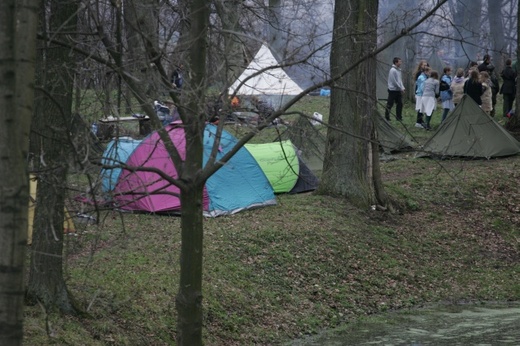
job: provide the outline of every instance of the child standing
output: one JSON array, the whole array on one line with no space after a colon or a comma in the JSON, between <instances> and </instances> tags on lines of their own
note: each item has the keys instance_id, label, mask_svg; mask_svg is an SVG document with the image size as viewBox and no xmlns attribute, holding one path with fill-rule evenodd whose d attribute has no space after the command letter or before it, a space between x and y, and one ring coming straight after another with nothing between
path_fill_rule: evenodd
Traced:
<instances>
[{"instance_id":1,"label":"child standing","mask_svg":"<svg viewBox=\"0 0 520 346\"><path fill-rule=\"evenodd\" d=\"M422 114L420 109L421 105L421 98L423 93L424 87L424 83L428 77L430 69L426 60L421 60L418 65L416 70L414 74L415 78L415 91L416 107L417 115L415 127L420 128L424 128L423 114Z\"/></svg>"},{"instance_id":2,"label":"child standing","mask_svg":"<svg viewBox=\"0 0 520 346\"><path fill-rule=\"evenodd\" d=\"M480 75L478 70L471 70L469 77L465 82L464 87L464 93L470 97L480 106L482 106L482 96L485 91L482 84L480 80Z\"/></svg>"},{"instance_id":3,"label":"child standing","mask_svg":"<svg viewBox=\"0 0 520 346\"><path fill-rule=\"evenodd\" d=\"M440 88L439 76L438 71L432 70L428 79L424 83L424 88L423 93L421 99L421 111L426 117L426 122L424 126L425 130L431 130L430 122L433 112L436 108L437 98L440 92L439 88Z\"/></svg>"},{"instance_id":4,"label":"child standing","mask_svg":"<svg viewBox=\"0 0 520 346\"><path fill-rule=\"evenodd\" d=\"M440 96L442 104L443 110L442 118L441 123L445 120L449 112L454 108L453 97L453 92L451 89L451 84L452 80L451 73L451 67L445 67L443 71L444 73L441 78L440 87Z\"/></svg>"},{"instance_id":5,"label":"child standing","mask_svg":"<svg viewBox=\"0 0 520 346\"><path fill-rule=\"evenodd\" d=\"M453 79L450 87L452 91L453 99L454 106L455 106L461 101L462 97L464 94L464 85L465 81L464 76L464 71L461 67L456 70L456 75Z\"/></svg>"},{"instance_id":6,"label":"child standing","mask_svg":"<svg viewBox=\"0 0 520 346\"><path fill-rule=\"evenodd\" d=\"M481 97L482 103L481 107L488 115L493 116L492 109L493 111L492 100L492 90L490 86L492 85L489 73L485 71L481 71L483 72L480 72L480 78L483 88L484 91Z\"/></svg>"}]
</instances>

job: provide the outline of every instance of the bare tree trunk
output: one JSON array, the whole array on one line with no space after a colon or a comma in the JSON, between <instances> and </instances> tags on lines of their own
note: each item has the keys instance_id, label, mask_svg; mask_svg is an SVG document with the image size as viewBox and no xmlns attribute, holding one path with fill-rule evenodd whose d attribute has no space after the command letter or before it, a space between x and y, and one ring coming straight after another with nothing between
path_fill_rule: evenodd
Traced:
<instances>
[{"instance_id":1,"label":"bare tree trunk","mask_svg":"<svg viewBox=\"0 0 520 346\"><path fill-rule=\"evenodd\" d=\"M229 1L215 1L215 5L222 24L223 33L222 34L224 40L222 56L224 58L226 65L224 69L226 76L227 86L236 80L242 72L243 68L244 59L242 38L238 35L241 31L239 21L241 13L240 11L242 0L231 0Z\"/></svg>"},{"instance_id":2,"label":"bare tree trunk","mask_svg":"<svg viewBox=\"0 0 520 346\"><path fill-rule=\"evenodd\" d=\"M515 132L520 130L520 86L520 78L517 78L516 83L516 92L515 105L514 107L515 111L515 115L508 120L505 127L510 131L515 131ZM516 11L517 17L517 41L516 56L517 58L515 67L518 74L520 70L520 59L519 61L520 53L520 2L519 0Z\"/></svg>"},{"instance_id":3,"label":"bare tree trunk","mask_svg":"<svg viewBox=\"0 0 520 346\"><path fill-rule=\"evenodd\" d=\"M504 64L504 58L507 53L507 46L505 42L504 28L502 16L502 5L503 1L502 0L498 1L488 1L488 17L490 29L490 42L492 45L491 50L489 53L493 58L494 63L495 67L495 72L498 76L499 71L502 71Z\"/></svg>"},{"instance_id":4,"label":"bare tree trunk","mask_svg":"<svg viewBox=\"0 0 520 346\"><path fill-rule=\"evenodd\" d=\"M503 21L502 20L502 6L503 0L497 1L488 1L488 16L490 31L490 40L489 38L490 45L490 49L487 53L493 57L493 64L496 68L490 72L491 81L493 82L492 95L492 109L490 113L493 117L496 113L496 108L497 98L500 88L499 77L504 65L504 57L503 55L506 50Z\"/></svg>"},{"instance_id":5,"label":"bare tree trunk","mask_svg":"<svg viewBox=\"0 0 520 346\"><path fill-rule=\"evenodd\" d=\"M481 29L481 20L482 0L450 0L450 9L453 15L454 21L456 28L455 32L459 34L460 44L456 46L456 56L458 60L456 66L466 66L471 61L476 61L479 48L479 41Z\"/></svg>"},{"instance_id":6,"label":"bare tree trunk","mask_svg":"<svg viewBox=\"0 0 520 346\"><path fill-rule=\"evenodd\" d=\"M29 300L41 302L45 307L57 306L63 312L72 313L76 312L63 277L63 235L64 206L69 157L71 150L69 135L72 121L72 109L75 59L68 49L47 42L47 48L40 57L38 78L46 93L40 93L36 103L37 108L34 115L32 143L38 167L38 187L35 211L31 262L27 296ZM68 1L54 0L42 1L42 14L48 13L48 18L43 17L40 28L44 32L48 27L52 34L53 38L67 41L68 34L76 30L77 3ZM67 33L60 35L60 29Z\"/></svg>"},{"instance_id":7,"label":"bare tree trunk","mask_svg":"<svg viewBox=\"0 0 520 346\"><path fill-rule=\"evenodd\" d=\"M132 69L132 73L140 78L140 83L149 98L154 99L159 98L160 94L166 94L166 91L161 92L159 77L156 67L153 63L156 57L150 56L150 52L159 52L158 45L157 23L158 19L158 7L154 0L125 0L124 17L126 26L128 53L128 62Z\"/></svg>"},{"instance_id":8,"label":"bare tree trunk","mask_svg":"<svg viewBox=\"0 0 520 346\"><path fill-rule=\"evenodd\" d=\"M0 251L0 344L8 346L15 345L22 345L23 335L24 264L27 239L29 184L27 165L29 134L34 96L33 80L34 74L37 18L36 14L37 0L5 0L0 3L0 73L2 77L0 85Z\"/></svg>"},{"instance_id":9,"label":"bare tree trunk","mask_svg":"<svg viewBox=\"0 0 520 346\"><path fill-rule=\"evenodd\" d=\"M387 203L381 184L378 161L377 143L375 139L374 119L376 110L372 95L375 95L376 62L373 58L367 60L334 84L332 90L329 123L330 127L327 134L327 142L322 181L320 185L320 192L333 195L344 196L356 205L364 207L378 203ZM376 48L378 0L345 0L336 2L334 17L334 26L331 59L331 73L333 77L346 69L352 61L358 61L367 51L372 51Z\"/></svg>"},{"instance_id":10,"label":"bare tree trunk","mask_svg":"<svg viewBox=\"0 0 520 346\"><path fill-rule=\"evenodd\" d=\"M202 196L203 188L205 181L199 178L202 167L203 153L203 133L205 124L204 103L206 86L207 32L209 17L210 1L204 0L193 0L190 4L190 24L187 69L189 77L187 82L190 87L182 91L187 94L183 99L188 101L186 109L189 113L183 120L186 134L186 160L179 179L187 181L187 187L181 191L181 206L182 243L180 263L181 269L179 291L176 299L178 314L178 330L177 341L179 346L195 346L202 345L202 269L203 247L203 222L202 217L203 209Z\"/></svg>"},{"instance_id":11,"label":"bare tree trunk","mask_svg":"<svg viewBox=\"0 0 520 346\"><path fill-rule=\"evenodd\" d=\"M287 36L287 32L284 31L283 14L283 0L269 0L269 6L267 10L268 40L271 50L279 62L284 61L286 54Z\"/></svg>"},{"instance_id":12,"label":"bare tree trunk","mask_svg":"<svg viewBox=\"0 0 520 346\"><path fill-rule=\"evenodd\" d=\"M178 67L183 66L184 72L184 80L183 89L186 89L190 87L189 80L189 72L187 74L186 63L189 59L191 43L191 37L190 33L191 27L190 23L192 3L190 0L178 0L178 14L180 18L180 29L178 41L174 51L174 55L171 60L173 61L172 72ZM185 104L187 92L183 92L180 96L182 102L176 106L181 106Z\"/></svg>"},{"instance_id":13,"label":"bare tree trunk","mask_svg":"<svg viewBox=\"0 0 520 346\"><path fill-rule=\"evenodd\" d=\"M181 222L182 233L181 256L180 260L181 270L179 289L176 299L176 304L178 315L178 327L177 342L179 346L202 345L202 300L203 296L202 291L202 281L203 229L203 213L202 207L203 185L198 187L192 186L186 191L182 191L181 198L182 211ZM192 169L196 169L194 164Z\"/></svg>"}]
</instances>

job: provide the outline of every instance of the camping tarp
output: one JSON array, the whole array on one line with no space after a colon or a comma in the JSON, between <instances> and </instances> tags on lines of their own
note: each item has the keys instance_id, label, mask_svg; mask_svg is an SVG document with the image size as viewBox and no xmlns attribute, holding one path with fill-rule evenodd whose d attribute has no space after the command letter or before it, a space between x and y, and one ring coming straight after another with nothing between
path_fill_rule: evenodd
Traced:
<instances>
[{"instance_id":1,"label":"camping tarp","mask_svg":"<svg viewBox=\"0 0 520 346\"><path fill-rule=\"evenodd\" d=\"M325 153L326 139L324 128L312 125L312 121L303 116L299 116L297 120L292 125L287 127L276 139L276 141L283 140L291 140L295 147L298 148L299 156L305 163L309 169L315 172L321 171L323 166L323 161Z\"/></svg>"},{"instance_id":2,"label":"camping tarp","mask_svg":"<svg viewBox=\"0 0 520 346\"><path fill-rule=\"evenodd\" d=\"M103 186L104 192L112 194L114 204L120 209L132 211L155 212L180 212L179 188L168 182L152 170L158 170L175 179L179 177L177 172L158 133L154 132L133 147L134 143L129 146L127 141L116 141L108 146L104 154L103 163L110 165L117 165L128 154L124 163L130 169L120 168L120 172L114 172L116 168L102 169ZM241 148L230 160L207 180L204 190L203 205L205 216L216 216L235 213L245 209L276 204L274 192L267 178L256 161L245 148ZM174 123L164 127L183 160L185 157L185 137L183 128ZM203 165L208 161L216 136L216 126L207 124L204 133L204 152ZM223 157L237 142L235 137L223 130L216 159ZM120 152L119 143L123 144ZM146 168L152 168L147 172Z\"/></svg>"},{"instance_id":3,"label":"camping tarp","mask_svg":"<svg viewBox=\"0 0 520 346\"><path fill-rule=\"evenodd\" d=\"M281 67L274 67L280 65L268 47L264 43L249 65L233 84L229 87L229 94L246 95L297 95L303 91L287 74ZM243 81L245 84L240 85Z\"/></svg>"},{"instance_id":4,"label":"camping tarp","mask_svg":"<svg viewBox=\"0 0 520 346\"><path fill-rule=\"evenodd\" d=\"M403 133L402 133L393 126L378 112L375 116L376 121L376 127L378 136L378 140L382 149L386 153L390 153L395 151L399 151L405 149L410 149L416 146L416 144L410 137Z\"/></svg>"},{"instance_id":5,"label":"camping tarp","mask_svg":"<svg viewBox=\"0 0 520 346\"><path fill-rule=\"evenodd\" d=\"M520 143L497 122L480 108L475 101L466 95L464 95L461 101L457 106L441 125L431 138L424 144L423 151L416 156L434 155L444 157L448 157L452 156L457 157L486 158L508 156L520 153Z\"/></svg>"},{"instance_id":6,"label":"camping tarp","mask_svg":"<svg viewBox=\"0 0 520 346\"><path fill-rule=\"evenodd\" d=\"M264 172L272 186L275 193L297 193L315 190L318 184L318 180L315 176L300 158L293 144L289 140L276 142L259 144L246 144L246 148L252 155L258 163Z\"/></svg>"}]
</instances>

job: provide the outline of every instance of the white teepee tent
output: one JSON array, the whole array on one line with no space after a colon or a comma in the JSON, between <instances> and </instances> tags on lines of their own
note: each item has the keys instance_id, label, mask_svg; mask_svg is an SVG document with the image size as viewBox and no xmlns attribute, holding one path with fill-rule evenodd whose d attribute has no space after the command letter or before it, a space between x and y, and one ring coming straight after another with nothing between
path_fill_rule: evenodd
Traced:
<instances>
[{"instance_id":1,"label":"white teepee tent","mask_svg":"<svg viewBox=\"0 0 520 346\"><path fill-rule=\"evenodd\" d=\"M303 91L287 74L281 67L277 67L279 64L268 47L264 43L249 65L245 70L231 86L229 89L229 94L246 95L263 95L267 96L280 95L297 95ZM263 69L267 69L260 73Z\"/></svg>"}]
</instances>

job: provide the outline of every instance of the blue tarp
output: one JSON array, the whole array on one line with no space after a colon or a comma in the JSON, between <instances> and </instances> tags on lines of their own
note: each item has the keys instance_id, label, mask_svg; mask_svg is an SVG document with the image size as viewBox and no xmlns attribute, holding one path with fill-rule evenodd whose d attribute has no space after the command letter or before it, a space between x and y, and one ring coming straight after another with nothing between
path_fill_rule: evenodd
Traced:
<instances>
[{"instance_id":1,"label":"blue tarp","mask_svg":"<svg viewBox=\"0 0 520 346\"><path fill-rule=\"evenodd\" d=\"M330 96L331 94L331 90L329 89L321 89L320 92L320 96Z\"/></svg>"}]
</instances>

